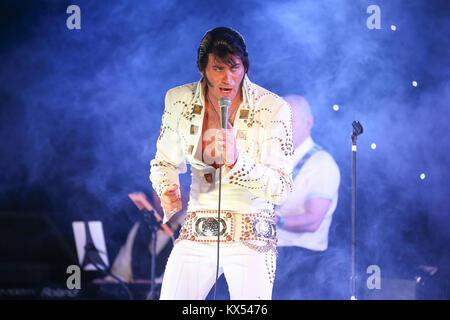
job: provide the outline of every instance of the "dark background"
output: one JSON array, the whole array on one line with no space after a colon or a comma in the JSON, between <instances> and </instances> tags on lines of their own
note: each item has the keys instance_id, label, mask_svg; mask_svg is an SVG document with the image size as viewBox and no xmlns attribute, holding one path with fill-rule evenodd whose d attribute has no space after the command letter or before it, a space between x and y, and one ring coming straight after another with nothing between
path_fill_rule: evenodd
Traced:
<instances>
[{"instance_id":1,"label":"dark background","mask_svg":"<svg viewBox=\"0 0 450 320\"><path fill-rule=\"evenodd\" d=\"M312 137L334 156L341 170L339 201L331 229L327 262L314 274L324 299L346 299L349 295L351 225L351 122L358 119L365 128L358 140L357 270L359 291L363 294L369 264L380 266L383 278L415 280L419 274L425 282L418 283L424 298L449 299L449 203L449 151L448 129L450 92L449 65L449 1L324 1L119 1L1 1L0 8L0 181L1 282L8 286L18 286L33 282L37 285L47 281L65 284L65 266L77 262L71 222L75 220L99 220L103 222L109 258L112 262L139 214L127 196L128 192L141 191L150 196L153 192L148 178L150 161L154 156L166 90L201 78L196 65L196 51L201 38L208 29L223 25L237 29L246 39L250 58L250 80L282 96L293 92L309 99L315 118ZM136 277L148 278L147 232L142 231L139 240L142 246L134 255ZM81 30L70 30L66 27L67 7L72 4L81 7ZM367 29L367 7L374 4L381 8L381 30ZM423 272L423 265L439 268L433 276ZM190 177L187 173L181 180L188 186Z\"/></svg>"}]
</instances>

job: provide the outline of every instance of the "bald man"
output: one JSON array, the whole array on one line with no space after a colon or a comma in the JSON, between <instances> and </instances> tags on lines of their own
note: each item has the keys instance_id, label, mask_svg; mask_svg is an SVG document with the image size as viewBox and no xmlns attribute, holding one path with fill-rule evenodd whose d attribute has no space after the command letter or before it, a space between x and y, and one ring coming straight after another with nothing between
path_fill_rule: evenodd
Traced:
<instances>
[{"instance_id":1,"label":"bald man","mask_svg":"<svg viewBox=\"0 0 450 320\"><path fill-rule=\"evenodd\" d=\"M279 255L273 295L273 299L321 299L315 292L317 288L314 276L318 264L328 246L328 235L333 213L337 205L340 176L339 168L331 155L316 144L310 136L314 121L309 104L306 99L298 95L290 95L283 98L291 105L293 118L293 131L294 155L295 166L293 171L294 191L276 211L276 217Z\"/></svg>"}]
</instances>

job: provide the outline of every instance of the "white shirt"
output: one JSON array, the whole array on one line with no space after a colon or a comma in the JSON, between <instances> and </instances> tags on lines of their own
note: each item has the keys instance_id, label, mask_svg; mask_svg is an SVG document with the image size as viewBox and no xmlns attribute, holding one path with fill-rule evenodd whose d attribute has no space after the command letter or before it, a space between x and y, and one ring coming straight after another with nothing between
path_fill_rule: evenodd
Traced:
<instances>
[{"instance_id":1,"label":"white shirt","mask_svg":"<svg viewBox=\"0 0 450 320\"><path fill-rule=\"evenodd\" d=\"M277 214L285 217L300 214L305 214L305 204L308 199L313 198L322 198L331 200L331 204L319 228L314 232L292 232L279 228L277 229L278 241L278 246L296 246L318 251L326 250L328 246L328 234L334 210L335 211L338 199L338 189L340 181L340 173L337 165L333 158L328 152L321 150L313 154L305 163L294 180L294 191L288 197L284 203L277 209ZM299 162L304 155L314 146L314 142L310 136L294 152L294 156L295 164Z\"/></svg>"}]
</instances>

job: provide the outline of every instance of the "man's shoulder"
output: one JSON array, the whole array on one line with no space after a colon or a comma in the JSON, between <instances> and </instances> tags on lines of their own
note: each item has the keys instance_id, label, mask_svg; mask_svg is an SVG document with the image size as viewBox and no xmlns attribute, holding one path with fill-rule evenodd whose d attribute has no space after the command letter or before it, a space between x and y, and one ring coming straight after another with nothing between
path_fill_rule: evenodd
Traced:
<instances>
[{"instance_id":1,"label":"man's shoulder","mask_svg":"<svg viewBox=\"0 0 450 320\"><path fill-rule=\"evenodd\" d=\"M320 148L312 155L311 159L314 158L314 161L319 162L317 161L330 162L335 162L335 161L333 157L326 149L318 147Z\"/></svg>"},{"instance_id":2,"label":"man's shoulder","mask_svg":"<svg viewBox=\"0 0 450 320\"><path fill-rule=\"evenodd\" d=\"M328 167L328 170L337 171L339 174L339 168L335 160L331 154L327 151L325 149L321 149L313 154L307 163L310 165L316 166L322 169L323 170Z\"/></svg>"},{"instance_id":3,"label":"man's shoulder","mask_svg":"<svg viewBox=\"0 0 450 320\"><path fill-rule=\"evenodd\" d=\"M258 104L267 104L274 105L272 104L281 105L288 105L288 103L281 97L275 93L257 84L250 81L248 81L248 87L250 95L254 98L254 101Z\"/></svg>"},{"instance_id":4,"label":"man's shoulder","mask_svg":"<svg viewBox=\"0 0 450 320\"><path fill-rule=\"evenodd\" d=\"M194 95L198 82L193 82L191 83L185 84L177 86L172 88L167 91L166 95L177 98L181 98L186 97L186 96L191 97Z\"/></svg>"}]
</instances>

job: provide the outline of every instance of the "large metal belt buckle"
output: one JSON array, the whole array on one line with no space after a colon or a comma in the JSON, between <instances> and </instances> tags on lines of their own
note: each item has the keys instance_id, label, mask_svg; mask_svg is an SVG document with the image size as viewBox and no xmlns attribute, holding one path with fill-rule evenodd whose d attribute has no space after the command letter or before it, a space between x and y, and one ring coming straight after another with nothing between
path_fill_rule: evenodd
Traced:
<instances>
[{"instance_id":1,"label":"large metal belt buckle","mask_svg":"<svg viewBox=\"0 0 450 320\"><path fill-rule=\"evenodd\" d=\"M217 218L211 217L201 217L196 221L195 226L195 230L199 236L209 237L218 236L219 228L219 226ZM227 224L225 220L221 218L220 221L220 236L224 235L227 229Z\"/></svg>"},{"instance_id":2,"label":"large metal belt buckle","mask_svg":"<svg viewBox=\"0 0 450 320\"><path fill-rule=\"evenodd\" d=\"M256 219L253 224L253 231L256 236L270 239L274 239L276 236L276 231L275 226L272 222L262 219Z\"/></svg>"}]
</instances>

